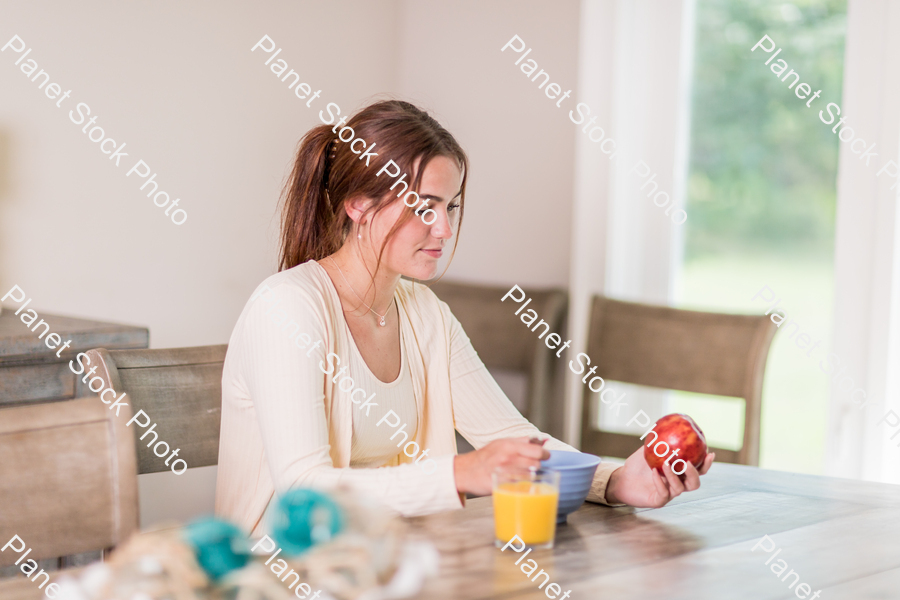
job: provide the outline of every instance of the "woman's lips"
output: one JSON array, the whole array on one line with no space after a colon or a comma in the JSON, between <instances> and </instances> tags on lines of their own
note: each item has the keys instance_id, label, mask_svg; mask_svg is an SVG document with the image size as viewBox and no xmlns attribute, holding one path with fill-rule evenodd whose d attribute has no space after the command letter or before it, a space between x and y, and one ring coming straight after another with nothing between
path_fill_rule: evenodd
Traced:
<instances>
[{"instance_id":1,"label":"woman's lips","mask_svg":"<svg viewBox=\"0 0 900 600\"><path fill-rule=\"evenodd\" d=\"M434 258L440 258L442 255L442 249L422 249L423 252Z\"/></svg>"}]
</instances>

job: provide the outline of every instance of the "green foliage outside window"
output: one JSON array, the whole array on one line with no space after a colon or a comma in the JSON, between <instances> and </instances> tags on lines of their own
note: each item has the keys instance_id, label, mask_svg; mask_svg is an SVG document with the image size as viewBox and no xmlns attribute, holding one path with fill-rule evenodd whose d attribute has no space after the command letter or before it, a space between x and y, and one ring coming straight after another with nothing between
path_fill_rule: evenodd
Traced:
<instances>
[{"instance_id":1,"label":"green foliage outside window","mask_svg":"<svg viewBox=\"0 0 900 600\"><path fill-rule=\"evenodd\" d=\"M846 25L846 0L796 0L792 3L762 1L698 0L693 87L691 161L687 198L688 212L685 260L711 254L763 250L829 253L833 247L838 144L837 135L818 116L829 102L841 103L844 44ZM764 64L773 53L749 50L766 34L782 49L776 59L784 59L814 91L821 89L823 93L808 107L788 86L793 77L783 82Z\"/></svg>"}]
</instances>

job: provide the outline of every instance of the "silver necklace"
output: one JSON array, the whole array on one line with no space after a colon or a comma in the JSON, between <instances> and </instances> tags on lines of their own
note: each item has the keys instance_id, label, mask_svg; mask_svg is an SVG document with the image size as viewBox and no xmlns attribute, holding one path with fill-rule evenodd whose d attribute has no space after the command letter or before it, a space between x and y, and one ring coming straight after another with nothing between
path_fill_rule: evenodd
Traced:
<instances>
[{"instance_id":1,"label":"silver necklace","mask_svg":"<svg viewBox=\"0 0 900 600\"><path fill-rule=\"evenodd\" d=\"M393 303L393 296L388 308L384 315L381 315L374 311L370 305L366 304L364 300L357 294L352 286L346 278L342 271L335 261L330 256L328 257L338 270L346 284L361 302L364 305L374 314L380 318L379 325L383 327L386 326L385 318L390 309L390 308Z\"/></svg>"}]
</instances>

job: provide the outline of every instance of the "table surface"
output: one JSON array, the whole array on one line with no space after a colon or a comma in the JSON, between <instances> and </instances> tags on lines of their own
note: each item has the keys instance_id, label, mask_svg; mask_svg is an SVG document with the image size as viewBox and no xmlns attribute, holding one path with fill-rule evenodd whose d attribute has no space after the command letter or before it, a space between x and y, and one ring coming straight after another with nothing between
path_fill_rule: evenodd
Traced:
<instances>
[{"instance_id":1,"label":"table surface","mask_svg":"<svg viewBox=\"0 0 900 600\"><path fill-rule=\"evenodd\" d=\"M88 390L88 382L77 378L68 364L80 352L102 347L109 349L147 348L149 344L149 332L147 328L56 315L38 311L29 305L17 317L15 308L5 308L0 315L0 408L34 402L56 401L95 394ZM32 309L39 318L32 322ZM41 321L49 325L49 332Z\"/></svg>"},{"instance_id":2,"label":"table surface","mask_svg":"<svg viewBox=\"0 0 900 600\"><path fill-rule=\"evenodd\" d=\"M548 598L538 587L545 577L532 582L520 568L531 558L551 577L572 600L597 598L665 600L742 599L763 600L797 598L796 589L805 582L821 600L900 599L900 486L763 470L751 467L715 463L698 491L684 494L661 509L613 508L586 503L557 528L555 548L532 552L517 567L514 562L523 555L494 548L491 498L469 500L464 510L408 519L415 531L430 538L441 553L441 574L429 582L417 598L433 600ZM769 554L752 547L767 534L777 547ZM784 559L783 582L770 568ZM768 566L764 562L781 549Z\"/></svg>"},{"instance_id":3,"label":"table surface","mask_svg":"<svg viewBox=\"0 0 900 600\"><path fill-rule=\"evenodd\" d=\"M57 349L51 350L46 344L46 334L57 333L63 341L71 339L72 343L61 355L67 361L79 351L96 347L117 348L147 348L149 339L148 328L143 327L56 315L37 311L38 318L31 326L38 330L34 332L20 319L32 308L29 304L19 316L15 315L16 307L5 306L0 314L0 364L25 361L34 362L44 361L57 362L62 359L56 357ZM40 320L46 321L51 326L48 333L43 326L35 327ZM39 338L39 334L44 334L43 339Z\"/></svg>"},{"instance_id":4,"label":"table surface","mask_svg":"<svg viewBox=\"0 0 900 600\"><path fill-rule=\"evenodd\" d=\"M794 590L804 582L823 600L900 599L900 486L778 472L717 463L702 480L701 490L685 494L661 509L613 508L586 503L558 528L554 549L534 551L516 567L513 550L501 551L493 546L493 520L490 498L469 499L464 510L408 519L416 536L428 537L441 553L441 571L415 598L432 600L519 599L548 597L535 583L519 569L530 558L551 575L549 580L559 584L570 600L608 599L697 600L761 600L797 598ZM0 585L0 599L35 600L42 596L33 583L21 578ZM787 587L795 578L782 582L769 568L783 558L787 566L783 578L793 569L801 576L793 591ZM766 534L775 541L776 550L769 554L751 548ZM778 550L782 551L766 566L765 561Z\"/></svg>"}]
</instances>

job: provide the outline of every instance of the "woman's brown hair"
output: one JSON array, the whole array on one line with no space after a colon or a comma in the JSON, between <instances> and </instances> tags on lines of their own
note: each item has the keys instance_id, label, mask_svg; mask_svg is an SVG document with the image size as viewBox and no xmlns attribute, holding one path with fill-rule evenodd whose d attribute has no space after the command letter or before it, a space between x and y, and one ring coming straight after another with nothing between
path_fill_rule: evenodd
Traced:
<instances>
[{"instance_id":1,"label":"woman's brown hair","mask_svg":"<svg viewBox=\"0 0 900 600\"><path fill-rule=\"evenodd\" d=\"M451 134L426 112L407 102L391 100L374 103L359 111L342 126L334 131L334 125L320 125L307 132L301 140L293 169L283 194L280 270L288 269L312 259L319 260L337 251L354 224L344 209L345 200L361 197L371 198L373 202L364 214L376 214L398 199L393 194L406 191L387 171L376 177L376 173L391 160L410 176L409 190L418 191L422 175L429 162L435 157L443 156L456 160L463 175L460 190L460 229L462 220L468 164L466 154ZM360 160L365 151L355 144L358 154L352 151L347 132L343 137L349 142L339 141L338 136L346 128L352 128L354 138L361 138L377 157ZM378 266L387 243L402 224L413 217L414 209L405 212L387 235L378 256ZM418 159L417 170L412 170ZM390 188L396 184L396 192Z\"/></svg>"}]
</instances>

